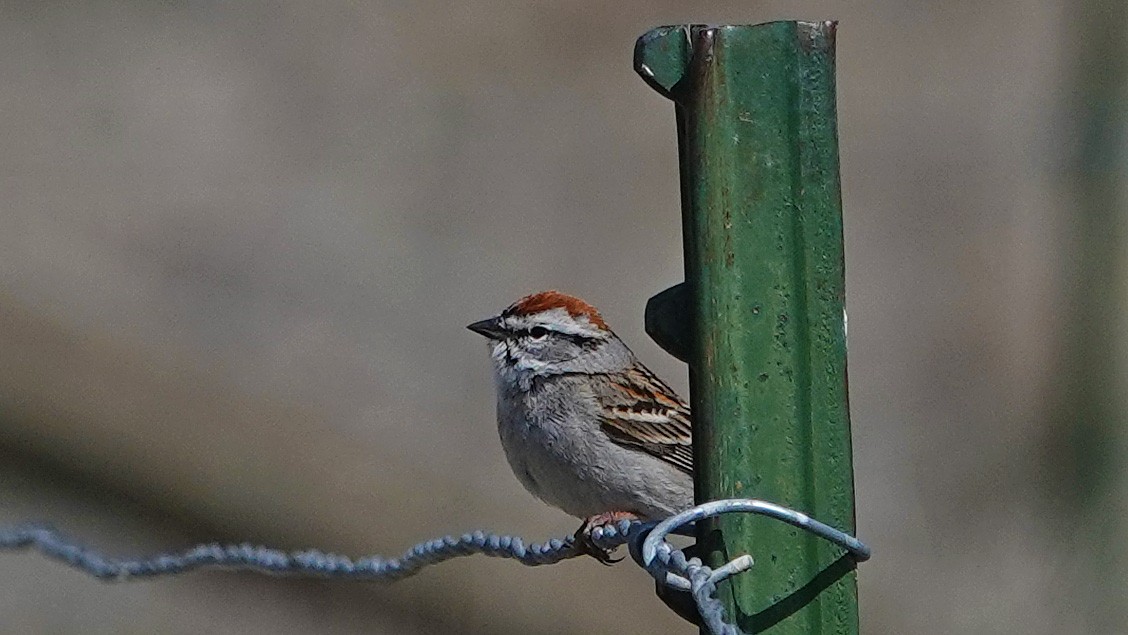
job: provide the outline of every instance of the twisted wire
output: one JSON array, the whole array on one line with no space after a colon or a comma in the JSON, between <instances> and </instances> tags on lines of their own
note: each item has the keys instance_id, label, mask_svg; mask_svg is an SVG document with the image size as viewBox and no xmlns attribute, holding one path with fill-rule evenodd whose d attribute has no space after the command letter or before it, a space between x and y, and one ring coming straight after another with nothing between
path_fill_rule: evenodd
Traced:
<instances>
[{"instance_id":1,"label":"twisted wire","mask_svg":"<svg viewBox=\"0 0 1128 635\"><path fill-rule=\"evenodd\" d=\"M712 635L745 635L740 628L727 622L724 606L716 596L717 584L730 577L748 570L755 566L751 555L742 555L715 569L706 566L697 558L687 559L684 552L675 548L665 540L667 536L696 521L725 514L740 513L762 515L794 526L842 548L857 563L871 558L871 549L855 537L811 518L805 514L779 505L753 499L730 499L704 503L663 520L650 529L641 539L642 545L636 548L632 543L632 557L661 584L676 590L688 591L696 604L701 622Z\"/></svg>"},{"instance_id":2,"label":"twisted wire","mask_svg":"<svg viewBox=\"0 0 1128 635\"><path fill-rule=\"evenodd\" d=\"M178 574L202 568L218 568L284 575L300 575L363 581L393 581L411 576L428 566L456 558L477 554L514 560L526 566L547 565L584 555L571 535L528 545L519 537L476 531L456 537L446 536L418 543L396 558L368 556L355 559L318 550L285 551L251 544L203 544L185 550L138 558L111 558L80 544L49 526L40 524L28 524L9 528L0 528L0 550L9 551L31 549L102 580L124 581ZM593 533L593 542L603 548L612 549L627 542L642 527L642 523L622 521L618 526L601 528Z\"/></svg>"},{"instance_id":3,"label":"twisted wire","mask_svg":"<svg viewBox=\"0 0 1128 635\"><path fill-rule=\"evenodd\" d=\"M476 531L456 537L446 536L416 544L398 557L365 556L357 559L316 550L286 551L248 544L204 544L180 551L139 558L112 558L86 547L44 524L29 524L0 529L0 551L33 550L101 580L114 581L138 580L208 568L254 571L267 574L309 576L358 581L394 581L414 575L425 567L455 558L477 554L514 560L526 566L548 565L587 554L572 535L526 546L520 537ZM703 625L713 635L744 635L738 627L726 622L724 606L716 596L718 582L754 567L752 557L743 555L714 570L665 541L669 533L691 535L690 525L703 518L730 513L750 513L763 515L791 524L842 547L857 563L870 558L870 549L856 538L785 507L750 499L734 499L705 503L657 523L625 520L592 529L591 542L598 548L610 550L628 543L632 558L662 585L691 594Z\"/></svg>"}]
</instances>

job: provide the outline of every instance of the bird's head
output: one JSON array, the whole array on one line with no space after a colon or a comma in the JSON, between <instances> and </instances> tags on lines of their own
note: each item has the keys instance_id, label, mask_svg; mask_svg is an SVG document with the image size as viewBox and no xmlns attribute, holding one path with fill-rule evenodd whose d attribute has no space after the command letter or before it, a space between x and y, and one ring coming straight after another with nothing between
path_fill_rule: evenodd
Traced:
<instances>
[{"instance_id":1,"label":"bird's head","mask_svg":"<svg viewBox=\"0 0 1128 635\"><path fill-rule=\"evenodd\" d=\"M536 377L573 373L593 374L620 371L634 362L633 354L609 328L595 308L581 299L554 291L547 291L523 297L496 316L468 325L469 329L489 339L491 355L499 381L504 384L517 383L526 389Z\"/></svg>"}]
</instances>

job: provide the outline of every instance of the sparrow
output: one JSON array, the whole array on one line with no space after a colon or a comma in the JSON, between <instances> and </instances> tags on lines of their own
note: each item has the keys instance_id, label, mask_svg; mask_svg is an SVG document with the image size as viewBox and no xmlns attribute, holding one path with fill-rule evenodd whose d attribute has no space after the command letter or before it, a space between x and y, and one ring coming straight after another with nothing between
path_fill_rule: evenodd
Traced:
<instances>
[{"instance_id":1,"label":"sparrow","mask_svg":"<svg viewBox=\"0 0 1128 635\"><path fill-rule=\"evenodd\" d=\"M467 328L487 338L496 387L498 432L507 460L518 480L535 497L585 521L576 533L577 545L606 564L615 561L590 541L591 529L627 519L660 520L694 505L691 419L689 405L643 364L606 323L597 310L584 300L555 291L547 291L523 297L496 316L470 324Z\"/></svg>"}]
</instances>

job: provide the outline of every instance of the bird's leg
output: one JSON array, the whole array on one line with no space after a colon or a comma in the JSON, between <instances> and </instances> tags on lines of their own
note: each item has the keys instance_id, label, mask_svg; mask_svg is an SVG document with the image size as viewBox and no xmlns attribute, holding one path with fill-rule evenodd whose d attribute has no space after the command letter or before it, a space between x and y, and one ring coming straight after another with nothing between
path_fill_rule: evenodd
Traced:
<instances>
[{"instance_id":1,"label":"bird's leg","mask_svg":"<svg viewBox=\"0 0 1128 635\"><path fill-rule=\"evenodd\" d=\"M574 535L576 547L583 553L590 555L603 564L609 566L623 559L610 557L615 549L605 549L595 544L592 538L592 531L598 527L605 527L617 525L621 520L637 520L638 516L634 513L621 511L613 511L599 514L586 518Z\"/></svg>"}]
</instances>

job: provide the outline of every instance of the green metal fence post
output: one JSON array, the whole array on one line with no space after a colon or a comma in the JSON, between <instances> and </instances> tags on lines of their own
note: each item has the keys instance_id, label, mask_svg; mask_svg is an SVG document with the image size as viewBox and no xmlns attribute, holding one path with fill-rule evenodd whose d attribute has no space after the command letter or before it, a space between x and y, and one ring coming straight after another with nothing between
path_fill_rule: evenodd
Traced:
<instances>
[{"instance_id":1,"label":"green metal fence post","mask_svg":"<svg viewBox=\"0 0 1128 635\"><path fill-rule=\"evenodd\" d=\"M675 26L656 29L640 37L635 49L635 68L649 84L676 104L680 153L686 283L654 298L647 311L647 329L664 347L690 363L697 502L733 497L759 498L797 509L844 531L854 532L854 497L847 397L843 246L835 103L834 24L789 21L747 26ZM810 635L854 634L858 627L856 583L852 562L831 546L798 530L755 517L731 516L715 520L698 531L703 559L713 567L745 552L755 557L754 569L732 579L721 592L732 618L744 631Z\"/></svg>"}]
</instances>

